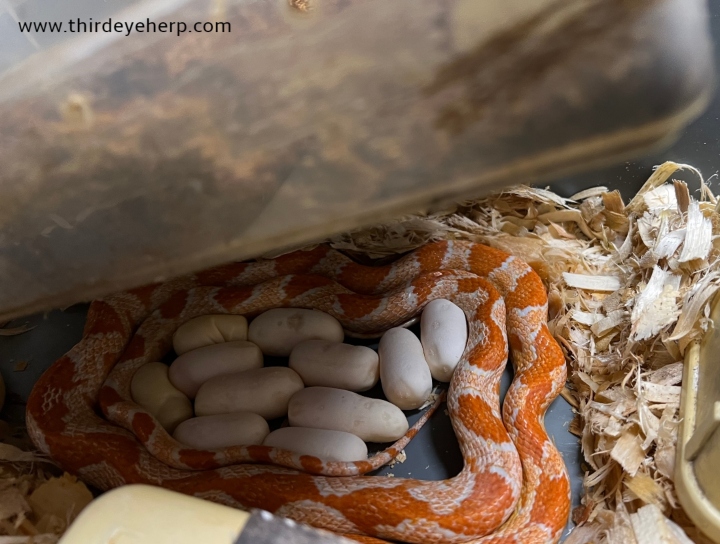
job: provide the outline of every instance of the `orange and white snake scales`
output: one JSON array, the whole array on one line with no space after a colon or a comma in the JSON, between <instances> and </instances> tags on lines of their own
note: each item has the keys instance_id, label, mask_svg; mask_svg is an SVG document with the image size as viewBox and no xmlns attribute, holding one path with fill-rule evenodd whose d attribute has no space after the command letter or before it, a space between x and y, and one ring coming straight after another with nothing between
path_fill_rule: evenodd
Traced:
<instances>
[{"instance_id":1,"label":"orange and white snake scales","mask_svg":"<svg viewBox=\"0 0 720 544\"><path fill-rule=\"evenodd\" d=\"M366 267L325 246L256 262L231 264L183 278L114 295L91 304L82 340L40 378L30 396L26 422L35 445L63 468L104 491L130 482L156 485L239 508L257 508L369 542L383 539L416 543L454 542L539 544L557 542L569 516L569 482L563 460L544 429L544 413L565 384L566 368L563 353L547 328L547 296L541 280L527 263L496 249L468 242L448 241L428 244L388 266ZM172 334L184 322L199 315L231 313L252 316L274 307L316 308L337 318L346 330L361 334L378 333L408 321L435 298L449 299L465 312L469 326L467 347L452 379L447 396L448 410L464 461L462 472L444 482L362 475L391 460L417 431L427 414L397 444L366 461L351 463L329 462L263 446L235 447L214 451L190 450L176 442L147 412L131 401L129 386L134 371L146 362L160 360L171 348ZM508 356L508 343L516 373L500 413L499 384Z\"/></svg>"}]
</instances>

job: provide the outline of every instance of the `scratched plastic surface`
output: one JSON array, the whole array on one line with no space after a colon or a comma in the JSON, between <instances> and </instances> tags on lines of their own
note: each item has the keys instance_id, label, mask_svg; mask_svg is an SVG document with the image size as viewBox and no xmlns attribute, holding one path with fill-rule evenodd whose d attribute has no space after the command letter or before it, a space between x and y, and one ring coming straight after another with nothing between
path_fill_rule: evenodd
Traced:
<instances>
[{"instance_id":1,"label":"scratched plastic surface","mask_svg":"<svg viewBox=\"0 0 720 544\"><path fill-rule=\"evenodd\" d=\"M705 0L492 0L308 0L310 11L303 14L286 0L127 0L89 1L9 0L0 5L0 319L66 305L230 260L251 257L457 199L476 196L503 185L533 182L627 158L672 139L705 106L714 81ZM18 23L78 19L123 22L222 21L231 23L231 32L106 34L19 33Z\"/></svg>"}]
</instances>

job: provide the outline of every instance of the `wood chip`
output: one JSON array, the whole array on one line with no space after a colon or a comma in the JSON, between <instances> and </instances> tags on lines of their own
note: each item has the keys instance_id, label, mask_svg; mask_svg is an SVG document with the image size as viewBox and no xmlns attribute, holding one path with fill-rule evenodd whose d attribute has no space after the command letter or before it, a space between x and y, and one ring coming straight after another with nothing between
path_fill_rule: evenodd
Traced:
<instances>
[{"instance_id":1,"label":"wood chip","mask_svg":"<svg viewBox=\"0 0 720 544\"><path fill-rule=\"evenodd\" d=\"M593 313L576 310L572 312L572 318L578 323L590 326L600 321L605 317L601 314Z\"/></svg>"},{"instance_id":2,"label":"wood chip","mask_svg":"<svg viewBox=\"0 0 720 544\"><path fill-rule=\"evenodd\" d=\"M31 452L22 450L19 448L10 444L4 443L0 443L0 462L20 463L51 462L48 458L41 457Z\"/></svg>"},{"instance_id":3,"label":"wood chip","mask_svg":"<svg viewBox=\"0 0 720 544\"><path fill-rule=\"evenodd\" d=\"M677 208L677 198L674 188L668 185L663 185L656 188L644 195L644 202L648 208L666 210L673 208Z\"/></svg>"},{"instance_id":4,"label":"wood chip","mask_svg":"<svg viewBox=\"0 0 720 544\"><path fill-rule=\"evenodd\" d=\"M654 403L669 404L679 405L681 390L681 386L664 385L648 382L644 382L641 387L641 394L646 401Z\"/></svg>"},{"instance_id":5,"label":"wood chip","mask_svg":"<svg viewBox=\"0 0 720 544\"><path fill-rule=\"evenodd\" d=\"M433 391L425 401L418 409L418 410L422 410L430 406L434 405L438 398L440 394L439 392L435 392Z\"/></svg>"},{"instance_id":6,"label":"wood chip","mask_svg":"<svg viewBox=\"0 0 720 544\"><path fill-rule=\"evenodd\" d=\"M684 362L676 362L655 370L648 373L650 382L654 384L663 385L674 385L679 384L682 380L684 366Z\"/></svg>"},{"instance_id":7,"label":"wood chip","mask_svg":"<svg viewBox=\"0 0 720 544\"><path fill-rule=\"evenodd\" d=\"M50 479L33 491L27 500L39 524L44 518L47 524L51 518L58 519L65 526L74 520L82 510L86 506L93 500L93 496L84 484L68 474L64 474L62 477Z\"/></svg>"},{"instance_id":8,"label":"wood chip","mask_svg":"<svg viewBox=\"0 0 720 544\"><path fill-rule=\"evenodd\" d=\"M674 323L680 314L680 308L678 304L679 290L681 277L656 266L648 283L642 290L636 299L631 318L633 322L631 337L635 341L644 340L658 333L665 327Z\"/></svg>"},{"instance_id":9,"label":"wood chip","mask_svg":"<svg viewBox=\"0 0 720 544\"><path fill-rule=\"evenodd\" d=\"M591 275L563 272L563 277L567 286L582 289L603 292L611 292L619 290L622 285L619 277L613 276Z\"/></svg>"},{"instance_id":10,"label":"wood chip","mask_svg":"<svg viewBox=\"0 0 720 544\"><path fill-rule=\"evenodd\" d=\"M593 187L579 192L571 196L569 200L575 201L579 201L587 199L592 197L601 196L608 191L607 187L601 186Z\"/></svg>"},{"instance_id":11,"label":"wood chip","mask_svg":"<svg viewBox=\"0 0 720 544\"><path fill-rule=\"evenodd\" d=\"M650 504L641 508L635 513L630 515L632 527L637 544L692 544L692 542L677 525L665 517L657 506Z\"/></svg>"},{"instance_id":12,"label":"wood chip","mask_svg":"<svg viewBox=\"0 0 720 544\"><path fill-rule=\"evenodd\" d=\"M398 463L403 463L407 460L407 456L404 450L401 450L399 454L393 459L389 462L387 466L391 468L392 468Z\"/></svg>"},{"instance_id":13,"label":"wood chip","mask_svg":"<svg viewBox=\"0 0 720 544\"><path fill-rule=\"evenodd\" d=\"M682 305L682 312L672 333L667 340L678 340L691 334L693 328L696 324L703 310L720 287L717 283L720 279L720 273L717 271L711 271L685 294Z\"/></svg>"},{"instance_id":14,"label":"wood chip","mask_svg":"<svg viewBox=\"0 0 720 544\"><path fill-rule=\"evenodd\" d=\"M638 209L643 202L650 207L654 207L645 201L645 195L650 191L664 184L670 177L673 173L679 170L690 170L696 173L702 181L702 176L697 169L689 165L677 163L668 161L657 167L649 179L648 179L628 205L629 210L634 211ZM674 189L673 196L674 198Z\"/></svg>"},{"instance_id":15,"label":"wood chip","mask_svg":"<svg viewBox=\"0 0 720 544\"><path fill-rule=\"evenodd\" d=\"M587 236L591 238L594 236L590 228L579 210L559 210L557 211L549 212L544 214L539 217L540 220L545 222L546 224L552 222L556 223L563 222L568 222L568 221L576 223L583 233Z\"/></svg>"},{"instance_id":16,"label":"wood chip","mask_svg":"<svg viewBox=\"0 0 720 544\"><path fill-rule=\"evenodd\" d=\"M679 180L673 180L673 184L675 191L676 198L678 211L682 214L686 213L688 211L691 199L687 184L683 181Z\"/></svg>"},{"instance_id":17,"label":"wood chip","mask_svg":"<svg viewBox=\"0 0 720 544\"><path fill-rule=\"evenodd\" d=\"M601 337L611 330L623 324L628 313L623 310L616 310L611 312L604 318L600 320L591 326L591 330L596 336Z\"/></svg>"},{"instance_id":18,"label":"wood chip","mask_svg":"<svg viewBox=\"0 0 720 544\"><path fill-rule=\"evenodd\" d=\"M633 433L628 432L622 434L611 451L610 456L621 465L630 476L634 476L645 459L645 453L641 446L641 439Z\"/></svg>"},{"instance_id":19,"label":"wood chip","mask_svg":"<svg viewBox=\"0 0 720 544\"><path fill-rule=\"evenodd\" d=\"M705 218L699 207L699 203L694 201L689 204L686 233L682 251L678 260L682 263L698 259L706 259L712 246L712 225L709 219Z\"/></svg>"},{"instance_id":20,"label":"wood chip","mask_svg":"<svg viewBox=\"0 0 720 544\"><path fill-rule=\"evenodd\" d=\"M654 504L664 508L664 492L662 488L652 477L645 473L638 473L636 476L626 479L625 484L635 497L647 504Z\"/></svg>"},{"instance_id":21,"label":"wood chip","mask_svg":"<svg viewBox=\"0 0 720 544\"><path fill-rule=\"evenodd\" d=\"M606 209L612 212L623 213L625 209L625 206L619 191L615 190L615 191L605 193L602 195L603 203Z\"/></svg>"}]
</instances>

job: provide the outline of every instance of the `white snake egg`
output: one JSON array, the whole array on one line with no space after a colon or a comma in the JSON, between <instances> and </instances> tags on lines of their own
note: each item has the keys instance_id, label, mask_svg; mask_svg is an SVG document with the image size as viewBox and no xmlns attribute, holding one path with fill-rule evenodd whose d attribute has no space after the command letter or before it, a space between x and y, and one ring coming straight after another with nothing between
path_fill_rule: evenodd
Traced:
<instances>
[{"instance_id":1,"label":"white snake egg","mask_svg":"<svg viewBox=\"0 0 720 544\"><path fill-rule=\"evenodd\" d=\"M267 419L273 419L286 415L290 398L304 387L303 381L294 370L284 367L266 367L212 378L199 387L195 400L195 409L197 416L246 411L255 413Z\"/></svg>"},{"instance_id":2,"label":"white snake egg","mask_svg":"<svg viewBox=\"0 0 720 544\"><path fill-rule=\"evenodd\" d=\"M248 331L248 339L259 346L264 354L274 356L289 356L293 348L302 341L312 339L321 339L333 342L343 342L344 334L341 324L334 318L328 314L314 310L290 308L280 308L266 311L255 318L250 324Z\"/></svg>"},{"instance_id":3,"label":"white snake egg","mask_svg":"<svg viewBox=\"0 0 720 544\"><path fill-rule=\"evenodd\" d=\"M307 386L322 386L339 388L351 391L365 391L373 387L379 379L379 361L377 353L368 347L347 344L322 340L306 340L296 345L290 354L289 367L297 371Z\"/></svg>"},{"instance_id":4,"label":"white snake egg","mask_svg":"<svg viewBox=\"0 0 720 544\"><path fill-rule=\"evenodd\" d=\"M409 427L406 417L398 407L384 400L368 398L346 390L324 387L309 387L298 392L290 399L288 415L291 426L317 428L349 432L368 442L387 442L394 441L402 437Z\"/></svg>"},{"instance_id":5,"label":"white snake egg","mask_svg":"<svg viewBox=\"0 0 720 544\"><path fill-rule=\"evenodd\" d=\"M139 368L133 376L130 389L131 395L135 402L151 413L168 432L172 433L176 426L183 421L192 417L193 413L192 405L188 397L172 385L168 377L168 367L160 362L150 362Z\"/></svg>"},{"instance_id":6,"label":"white snake egg","mask_svg":"<svg viewBox=\"0 0 720 544\"><path fill-rule=\"evenodd\" d=\"M310 455L326 461L333 461L348 462L366 460L368 453L367 447L364 441L355 435L345 432L332 430L296 427L285 427L272 432L265 438L263 445L280 448L295 452L301 455Z\"/></svg>"},{"instance_id":7,"label":"white snake egg","mask_svg":"<svg viewBox=\"0 0 720 544\"><path fill-rule=\"evenodd\" d=\"M247 341L240 340L236 341L208 345L187 352L177 358L170 366L168 377L173 385L189 397L194 398L201 385L210 379L215 377L263 367L263 356L258 346Z\"/></svg>"},{"instance_id":8,"label":"white snake egg","mask_svg":"<svg viewBox=\"0 0 720 544\"><path fill-rule=\"evenodd\" d=\"M178 328L173 337L173 345L175 352L179 355L204 346L239 340L247 340L248 326L247 320L244 316L236 315L206 315L189 320Z\"/></svg>"},{"instance_id":9,"label":"white snake egg","mask_svg":"<svg viewBox=\"0 0 720 544\"><path fill-rule=\"evenodd\" d=\"M403 410L410 410L419 408L429 397L432 387L432 379L430 370L424 356L422 345L416 335L404 328L394 328L387 331L380 340L379 347L380 373L383 391L388 400Z\"/></svg>"},{"instance_id":10,"label":"white snake egg","mask_svg":"<svg viewBox=\"0 0 720 544\"><path fill-rule=\"evenodd\" d=\"M467 344L467 323L464 311L450 301L442 299L436 299L427 304L422 313L421 320L421 341L425 357L433 378L442 382L449 382L457 365L461 358Z\"/></svg>"},{"instance_id":11,"label":"white snake egg","mask_svg":"<svg viewBox=\"0 0 720 544\"><path fill-rule=\"evenodd\" d=\"M260 445L269 433L269 426L265 419L256 414L248 412L236 412L238 413L211 415L192 418L180 423L174 431L173 436L176 440L190 447L203 450L245 445Z\"/></svg>"}]
</instances>

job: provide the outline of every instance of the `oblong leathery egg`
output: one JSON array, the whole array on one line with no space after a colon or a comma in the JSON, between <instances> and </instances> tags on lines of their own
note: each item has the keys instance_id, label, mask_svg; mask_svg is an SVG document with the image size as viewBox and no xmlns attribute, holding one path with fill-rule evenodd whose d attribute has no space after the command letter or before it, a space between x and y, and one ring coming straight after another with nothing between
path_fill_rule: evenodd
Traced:
<instances>
[{"instance_id":1,"label":"oblong leathery egg","mask_svg":"<svg viewBox=\"0 0 720 544\"><path fill-rule=\"evenodd\" d=\"M267 419L272 419L286 415L290 398L298 391L304 387L303 381L295 371L286 367L265 367L216 377L209 380L200 386L195 399L195 411L198 416L247 411L255 413Z\"/></svg>"},{"instance_id":2,"label":"oblong leathery egg","mask_svg":"<svg viewBox=\"0 0 720 544\"><path fill-rule=\"evenodd\" d=\"M467 344L467 323L464 311L450 301L443 299L436 299L426 305L421 315L421 342L426 360L433 378L443 382L449 382L456 367L461 358Z\"/></svg>"},{"instance_id":3,"label":"oblong leathery egg","mask_svg":"<svg viewBox=\"0 0 720 544\"><path fill-rule=\"evenodd\" d=\"M189 320L178 328L173 337L173 346L177 355L181 355L189 351L205 346L226 342L242 340L247 340L248 330L247 320L244 316L236 315L206 315Z\"/></svg>"},{"instance_id":4,"label":"oblong leathery egg","mask_svg":"<svg viewBox=\"0 0 720 544\"><path fill-rule=\"evenodd\" d=\"M409 427L406 417L398 407L384 400L368 398L346 390L326 387L310 387L296 392L290 400L288 411L290 425L297 427L310 427L348 432L357 436L366 442L387 442L394 441L402 437Z\"/></svg>"},{"instance_id":5,"label":"oblong leathery egg","mask_svg":"<svg viewBox=\"0 0 720 544\"><path fill-rule=\"evenodd\" d=\"M267 421L259 415L249 412L237 412L229 414L221 414L191 418L180 423L174 431L173 436L177 441L190 447L198 449L217 449L226 447L246 445L261 445L270 431Z\"/></svg>"},{"instance_id":6,"label":"oblong leathery egg","mask_svg":"<svg viewBox=\"0 0 720 544\"><path fill-rule=\"evenodd\" d=\"M403 410L409 410L419 408L429 397L432 387L432 379L429 367L425 359L422 346L417 336L407 329L398 327L388 330L382 337L379 344L380 376L383 390L388 400Z\"/></svg>"},{"instance_id":7,"label":"oblong leathery egg","mask_svg":"<svg viewBox=\"0 0 720 544\"><path fill-rule=\"evenodd\" d=\"M366 460L368 453L367 447L364 441L358 437L350 433L332 430L297 427L285 427L272 432L265 438L263 445L289 450L302 455L310 455L326 461L352 462Z\"/></svg>"},{"instance_id":8,"label":"oblong leathery egg","mask_svg":"<svg viewBox=\"0 0 720 544\"><path fill-rule=\"evenodd\" d=\"M255 318L250 324L248 332L248 339L259 346L264 354L274 356L288 356L296 345L305 340L314 339L321 339L334 342L342 342L344 337L342 326L337 320L328 314L315 310L288 308L279 308L266 311Z\"/></svg>"},{"instance_id":9,"label":"oblong leathery egg","mask_svg":"<svg viewBox=\"0 0 720 544\"><path fill-rule=\"evenodd\" d=\"M194 398L201 384L214 377L263 367L263 356L258 346L247 341L240 340L204 346L187 352L180 356L169 366L169 378L171 383L189 397Z\"/></svg>"},{"instance_id":10,"label":"oblong leathery egg","mask_svg":"<svg viewBox=\"0 0 720 544\"><path fill-rule=\"evenodd\" d=\"M306 386L321 386L341 388L351 391L365 391L373 387L379 379L379 361L377 353L368 347L314 339L304 341L296 345L290 354L289 367L295 370L302 378Z\"/></svg>"},{"instance_id":11,"label":"oblong leathery egg","mask_svg":"<svg viewBox=\"0 0 720 544\"><path fill-rule=\"evenodd\" d=\"M133 400L152 414L167 431L172 433L178 424L193 416L193 407L188 397L172 385L168 377L168 367L160 362L150 362L139 368L132 377L130 389Z\"/></svg>"}]
</instances>

